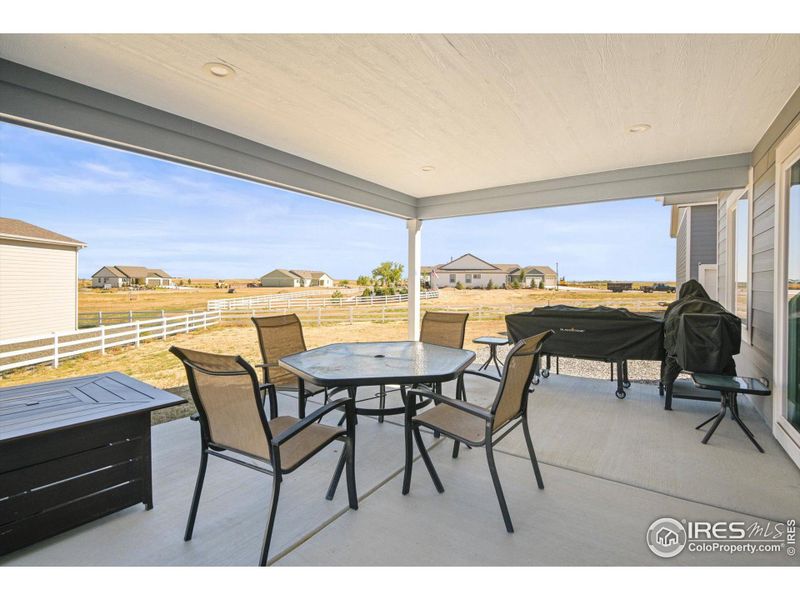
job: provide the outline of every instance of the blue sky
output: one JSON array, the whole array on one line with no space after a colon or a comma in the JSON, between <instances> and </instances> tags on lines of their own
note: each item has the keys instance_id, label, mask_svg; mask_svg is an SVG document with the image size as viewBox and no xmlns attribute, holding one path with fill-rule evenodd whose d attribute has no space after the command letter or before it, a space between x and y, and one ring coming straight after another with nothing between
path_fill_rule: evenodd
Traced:
<instances>
[{"instance_id":1,"label":"blue sky","mask_svg":"<svg viewBox=\"0 0 800 600\"><path fill-rule=\"evenodd\" d=\"M2 123L0 127L0 215L18 218L86 242L89 246L80 253L80 277L88 277L103 264L131 264L163 268L175 276L202 278L255 278L276 267L321 269L335 278L356 278L386 259L406 263L406 229L402 220L306 196L26 128ZM651 198L424 222L422 232L423 264L436 264L469 252L491 262L560 265L560 272L570 279L674 280L675 244L669 237L669 211Z\"/></svg>"}]
</instances>

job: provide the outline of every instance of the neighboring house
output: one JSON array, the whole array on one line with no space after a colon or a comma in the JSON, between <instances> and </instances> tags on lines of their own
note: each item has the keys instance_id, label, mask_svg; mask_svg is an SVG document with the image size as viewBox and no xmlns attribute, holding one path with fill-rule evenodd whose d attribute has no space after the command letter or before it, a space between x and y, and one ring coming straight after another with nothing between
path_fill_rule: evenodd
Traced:
<instances>
[{"instance_id":1,"label":"neighboring house","mask_svg":"<svg viewBox=\"0 0 800 600\"><path fill-rule=\"evenodd\" d=\"M717 203L721 194L715 192L708 194L690 194L669 197L672 213L671 213L670 236L676 240L676 286L679 290L681 285L690 279L698 280L713 299L717 299Z\"/></svg>"},{"instance_id":2,"label":"neighboring house","mask_svg":"<svg viewBox=\"0 0 800 600\"><path fill-rule=\"evenodd\" d=\"M260 277L261 287L333 287L334 283L333 279L327 274L321 271L314 271L298 269L276 269Z\"/></svg>"},{"instance_id":3,"label":"neighboring house","mask_svg":"<svg viewBox=\"0 0 800 600\"><path fill-rule=\"evenodd\" d=\"M104 288L108 287L115 288L137 285L149 287L172 287L172 277L161 269L157 269L138 266L105 266L92 275L92 288Z\"/></svg>"},{"instance_id":4,"label":"neighboring house","mask_svg":"<svg viewBox=\"0 0 800 600\"><path fill-rule=\"evenodd\" d=\"M544 287L556 287L556 272L545 266L535 266L521 267L517 264L495 263L490 263L468 253L445 264L421 268L423 281L434 288L453 287L460 283L467 288L485 288L490 281L495 288L510 284L516 281L525 287L538 286L540 281L544 282Z\"/></svg>"},{"instance_id":5,"label":"neighboring house","mask_svg":"<svg viewBox=\"0 0 800 600\"><path fill-rule=\"evenodd\" d=\"M0 324L0 339L45 335L54 331L77 330L78 251L87 245L82 242L16 219L0 218Z\"/></svg>"},{"instance_id":6,"label":"neighboring house","mask_svg":"<svg viewBox=\"0 0 800 600\"><path fill-rule=\"evenodd\" d=\"M510 274L514 269L519 269L519 265L495 265L468 253L447 263L430 267L429 281L432 288L455 287L459 282L466 288L485 288L491 280L493 287L500 287L508 283Z\"/></svg>"},{"instance_id":7,"label":"neighboring house","mask_svg":"<svg viewBox=\"0 0 800 600\"><path fill-rule=\"evenodd\" d=\"M553 269L547 266L528 266L519 268L511 273L511 281L518 281L525 287L538 287L541 282L545 288L555 288L557 285L557 274ZM521 277L524 273L524 283Z\"/></svg>"}]
</instances>

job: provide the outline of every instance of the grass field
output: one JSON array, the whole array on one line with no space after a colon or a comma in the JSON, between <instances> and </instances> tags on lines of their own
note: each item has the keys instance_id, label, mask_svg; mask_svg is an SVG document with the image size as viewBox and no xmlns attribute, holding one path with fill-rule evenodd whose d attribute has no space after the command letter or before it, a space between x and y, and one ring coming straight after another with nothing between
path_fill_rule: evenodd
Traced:
<instances>
[{"instance_id":1,"label":"grass field","mask_svg":"<svg viewBox=\"0 0 800 600\"><path fill-rule=\"evenodd\" d=\"M305 288L252 288L236 285L234 294L229 294L226 289L218 289L208 286L180 290L160 289L149 289L134 291L122 289L105 290L85 287L81 287L78 294L79 312L118 311L138 311L161 310L169 311L190 310L202 310L206 308L208 300L217 299L233 299L242 297L289 293L303 290Z\"/></svg>"}]
</instances>

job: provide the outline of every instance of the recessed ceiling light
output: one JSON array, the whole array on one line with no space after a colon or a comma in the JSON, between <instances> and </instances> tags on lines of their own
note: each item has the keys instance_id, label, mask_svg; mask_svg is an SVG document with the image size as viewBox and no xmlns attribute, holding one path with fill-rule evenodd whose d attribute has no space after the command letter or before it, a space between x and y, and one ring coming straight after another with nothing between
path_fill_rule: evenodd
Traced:
<instances>
[{"instance_id":1,"label":"recessed ceiling light","mask_svg":"<svg viewBox=\"0 0 800 600\"><path fill-rule=\"evenodd\" d=\"M639 124L635 124L628 128L628 132L633 133L637 133L644 132L651 129L651 125L644 123Z\"/></svg>"},{"instance_id":2,"label":"recessed ceiling light","mask_svg":"<svg viewBox=\"0 0 800 600\"><path fill-rule=\"evenodd\" d=\"M435 170L435 166L431 165L425 165L421 167L421 170L424 172L430 172Z\"/></svg>"},{"instance_id":3,"label":"recessed ceiling light","mask_svg":"<svg viewBox=\"0 0 800 600\"><path fill-rule=\"evenodd\" d=\"M228 65L222 63L216 62L209 62L204 65L204 70L213 76L217 78L222 78L231 76L235 75L235 70Z\"/></svg>"}]
</instances>

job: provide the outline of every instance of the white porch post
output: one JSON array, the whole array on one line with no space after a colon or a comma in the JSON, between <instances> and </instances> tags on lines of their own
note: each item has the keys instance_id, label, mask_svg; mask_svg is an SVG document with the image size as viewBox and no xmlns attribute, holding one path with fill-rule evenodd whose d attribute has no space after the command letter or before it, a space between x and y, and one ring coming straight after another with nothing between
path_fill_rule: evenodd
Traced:
<instances>
[{"instance_id":1,"label":"white porch post","mask_svg":"<svg viewBox=\"0 0 800 600\"><path fill-rule=\"evenodd\" d=\"M406 220L408 232L408 259L407 270L408 292L408 339L415 341L419 339L420 331L420 310L421 242L421 231L422 221L418 219L410 219Z\"/></svg>"}]
</instances>

